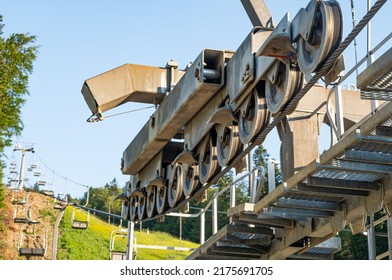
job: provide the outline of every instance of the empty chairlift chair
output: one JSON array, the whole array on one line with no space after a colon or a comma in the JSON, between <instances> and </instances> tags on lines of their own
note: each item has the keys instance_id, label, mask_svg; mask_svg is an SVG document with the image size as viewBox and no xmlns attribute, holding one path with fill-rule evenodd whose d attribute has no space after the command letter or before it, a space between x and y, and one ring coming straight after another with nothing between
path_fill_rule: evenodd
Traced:
<instances>
[{"instance_id":1,"label":"empty chairlift chair","mask_svg":"<svg viewBox=\"0 0 392 280\"><path fill-rule=\"evenodd\" d=\"M31 216L31 206L28 205L28 200L30 193L31 192L27 192L25 198L25 202L23 203L15 203L14 206L14 218L13 216L14 223L34 223L37 222L33 220Z\"/></svg>"},{"instance_id":2,"label":"empty chairlift chair","mask_svg":"<svg viewBox=\"0 0 392 280\"><path fill-rule=\"evenodd\" d=\"M18 245L18 250L19 256L34 257L41 257L45 256L46 251L47 247L48 231L46 225L40 222L36 222L21 226L20 231L20 235Z\"/></svg>"},{"instance_id":3,"label":"empty chairlift chair","mask_svg":"<svg viewBox=\"0 0 392 280\"><path fill-rule=\"evenodd\" d=\"M27 203L27 200L29 193L22 190L17 189L13 189L15 190L12 190L11 203L14 205L23 205Z\"/></svg>"},{"instance_id":4,"label":"empty chairlift chair","mask_svg":"<svg viewBox=\"0 0 392 280\"><path fill-rule=\"evenodd\" d=\"M54 209L58 209L59 210L63 208L64 208L64 206L61 200L59 200L56 198L55 197L54 208Z\"/></svg>"},{"instance_id":5,"label":"empty chairlift chair","mask_svg":"<svg viewBox=\"0 0 392 280\"><path fill-rule=\"evenodd\" d=\"M74 208L72 214L72 219L71 224L72 222L72 228L77 229L86 229L88 228L89 220L89 211L83 211L83 210L78 208Z\"/></svg>"},{"instance_id":6,"label":"empty chairlift chair","mask_svg":"<svg viewBox=\"0 0 392 280\"><path fill-rule=\"evenodd\" d=\"M126 260L126 244L127 240L128 232L125 228L121 230L116 230L112 231L110 239L110 249L109 247L110 253L110 260ZM120 237L122 242L117 242L116 244L116 240L119 239Z\"/></svg>"}]
</instances>

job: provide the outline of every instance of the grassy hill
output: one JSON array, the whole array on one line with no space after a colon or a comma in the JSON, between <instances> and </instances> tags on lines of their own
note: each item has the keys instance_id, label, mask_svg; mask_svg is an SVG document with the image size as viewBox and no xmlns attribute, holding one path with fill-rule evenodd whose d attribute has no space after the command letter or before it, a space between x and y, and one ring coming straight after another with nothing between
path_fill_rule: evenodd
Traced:
<instances>
[{"instance_id":1,"label":"grassy hill","mask_svg":"<svg viewBox=\"0 0 392 280\"><path fill-rule=\"evenodd\" d=\"M25 209L21 206L12 205L12 201L18 200L20 198L25 198L29 193L27 207L30 211L30 216L32 220L38 221L47 226L48 232L48 242L47 251L44 257L33 257L30 259L50 259L52 254L52 245L53 229L58 211L54 209L54 199L45 195L33 192L28 193L24 192L19 194L11 191L9 189L5 189L5 207L1 209L0 222L0 259L10 260L27 259L18 255L18 243L20 238L21 232L27 229L31 230L24 224L14 222L14 217L21 218L26 217ZM36 225L36 230L39 228Z\"/></svg>"},{"instance_id":2,"label":"grassy hill","mask_svg":"<svg viewBox=\"0 0 392 280\"><path fill-rule=\"evenodd\" d=\"M111 232L120 229L118 226L111 225L97 218L93 215L90 215L90 222L87 229L73 229L71 225L72 215L72 207L67 207L60 226L60 233L61 237L59 238L57 258L65 260L104 260L110 258L109 245ZM182 241L180 245L180 240L166 233L158 232L150 232L144 231L140 232L135 229L136 240L138 244L172 246L194 248L198 247L197 244L186 241ZM149 249L137 249L136 259L143 260L164 260L173 259L177 260L184 259L190 254L190 252ZM114 248L125 252L127 238L116 240L117 247Z\"/></svg>"},{"instance_id":3,"label":"grassy hill","mask_svg":"<svg viewBox=\"0 0 392 280\"><path fill-rule=\"evenodd\" d=\"M88 229L84 230L71 228L72 206L68 206L65 211L59 227L59 233L57 259L62 260L107 260L110 258L109 247L111 231L121 229L117 226L111 225L105 222L91 214ZM14 212L15 206L11 203L13 195L10 190L6 189L5 208L1 209L0 230L0 259L10 260L23 259L27 259L18 255L18 242L23 224L14 223ZM48 229L48 242L47 251L44 257L36 257L30 258L40 260L51 259L52 255L53 233L54 226L59 210L54 209L54 199L43 194L31 192L29 198L29 206L31 206L32 218L45 223ZM173 237L166 233L154 232L149 233L145 231L140 232L135 230L136 239L138 244L157 245L197 248L197 244L185 241L180 242L178 238ZM155 260L184 259L190 252L160 250L144 249L138 249L136 259L143 260ZM126 238L122 239L116 239L116 250L125 250L126 244Z\"/></svg>"}]
</instances>

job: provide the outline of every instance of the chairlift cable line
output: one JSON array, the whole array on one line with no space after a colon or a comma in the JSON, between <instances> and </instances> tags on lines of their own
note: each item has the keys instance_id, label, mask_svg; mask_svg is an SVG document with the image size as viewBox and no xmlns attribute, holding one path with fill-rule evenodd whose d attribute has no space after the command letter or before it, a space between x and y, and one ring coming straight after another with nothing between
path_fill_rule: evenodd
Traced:
<instances>
[{"instance_id":1,"label":"chairlift cable line","mask_svg":"<svg viewBox=\"0 0 392 280\"><path fill-rule=\"evenodd\" d=\"M74 184L87 188L89 188L90 187L86 185L73 180L58 173L54 170L48 167L48 165L37 155L38 160L42 163L45 167L46 168L52 172L54 173L52 174L59 176L57 177L61 177L61 178L66 180L67 181L72 182Z\"/></svg>"},{"instance_id":2,"label":"chairlift cable line","mask_svg":"<svg viewBox=\"0 0 392 280\"><path fill-rule=\"evenodd\" d=\"M109 116L105 116L105 118L107 118L121 115L130 113L143 110L154 108L156 108L155 104L154 106L149 106L142 108L135 109L123 112L110 115Z\"/></svg>"}]
</instances>

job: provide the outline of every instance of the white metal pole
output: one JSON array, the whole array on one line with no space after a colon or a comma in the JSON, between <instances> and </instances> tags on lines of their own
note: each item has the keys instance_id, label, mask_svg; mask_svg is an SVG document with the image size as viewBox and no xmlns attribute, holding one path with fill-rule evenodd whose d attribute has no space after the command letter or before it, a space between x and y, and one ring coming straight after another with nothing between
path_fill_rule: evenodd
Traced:
<instances>
[{"instance_id":1,"label":"white metal pole","mask_svg":"<svg viewBox=\"0 0 392 280\"><path fill-rule=\"evenodd\" d=\"M180 230L180 246L182 246L182 215L181 217L180 215L179 220L180 226L179 224Z\"/></svg>"},{"instance_id":2,"label":"white metal pole","mask_svg":"<svg viewBox=\"0 0 392 280\"><path fill-rule=\"evenodd\" d=\"M255 177L252 171L253 167L252 157L250 152L248 155L248 164L249 180L249 193L252 198L253 193L254 195L253 188L253 178Z\"/></svg>"},{"instance_id":3,"label":"white metal pole","mask_svg":"<svg viewBox=\"0 0 392 280\"><path fill-rule=\"evenodd\" d=\"M342 136L344 132L344 126L343 113L343 109L342 94L341 85L338 85L334 87L335 97L335 102L336 118L337 136L339 140Z\"/></svg>"},{"instance_id":4,"label":"white metal pole","mask_svg":"<svg viewBox=\"0 0 392 280\"><path fill-rule=\"evenodd\" d=\"M127 245L126 256L126 260L133 260L133 256L132 254L134 245L133 247L134 226L134 223L130 221L128 223L128 228Z\"/></svg>"},{"instance_id":5,"label":"white metal pole","mask_svg":"<svg viewBox=\"0 0 392 280\"><path fill-rule=\"evenodd\" d=\"M275 185L275 165L272 159L268 160L268 187L269 193L270 193L274 190L276 186Z\"/></svg>"},{"instance_id":6,"label":"white metal pole","mask_svg":"<svg viewBox=\"0 0 392 280\"><path fill-rule=\"evenodd\" d=\"M235 189L235 184L231 184L230 189L230 208L233 208L235 205L236 194ZM230 224L232 221L232 217L229 218Z\"/></svg>"},{"instance_id":7,"label":"white metal pole","mask_svg":"<svg viewBox=\"0 0 392 280\"><path fill-rule=\"evenodd\" d=\"M236 197L236 193L235 188L236 190L236 186L235 184L231 184L230 189L230 208L234 207L236 203L235 204Z\"/></svg>"},{"instance_id":8,"label":"white metal pole","mask_svg":"<svg viewBox=\"0 0 392 280\"><path fill-rule=\"evenodd\" d=\"M217 197L215 197L213 198L212 209L212 235L216 234L217 232L218 225L217 216Z\"/></svg>"},{"instance_id":9,"label":"white metal pole","mask_svg":"<svg viewBox=\"0 0 392 280\"><path fill-rule=\"evenodd\" d=\"M205 240L205 212L202 212L200 216L200 245L204 244Z\"/></svg>"}]
</instances>

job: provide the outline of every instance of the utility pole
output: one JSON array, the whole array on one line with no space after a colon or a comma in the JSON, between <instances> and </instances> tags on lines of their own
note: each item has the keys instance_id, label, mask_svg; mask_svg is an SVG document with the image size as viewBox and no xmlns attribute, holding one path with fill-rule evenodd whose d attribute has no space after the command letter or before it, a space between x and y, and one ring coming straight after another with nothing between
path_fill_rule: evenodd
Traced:
<instances>
[{"instance_id":1,"label":"utility pole","mask_svg":"<svg viewBox=\"0 0 392 280\"><path fill-rule=\"evenodd\" d=\"M27 148L21 148L17 146L18 147L15 147L13 151L22 151L21 163L19 177L19 185L18 187L19 191L23 189L24 185L24 164L25 156L26 152L30 152L34 153L35 152L33 147Z\"/></svg>"}]
</instances>

